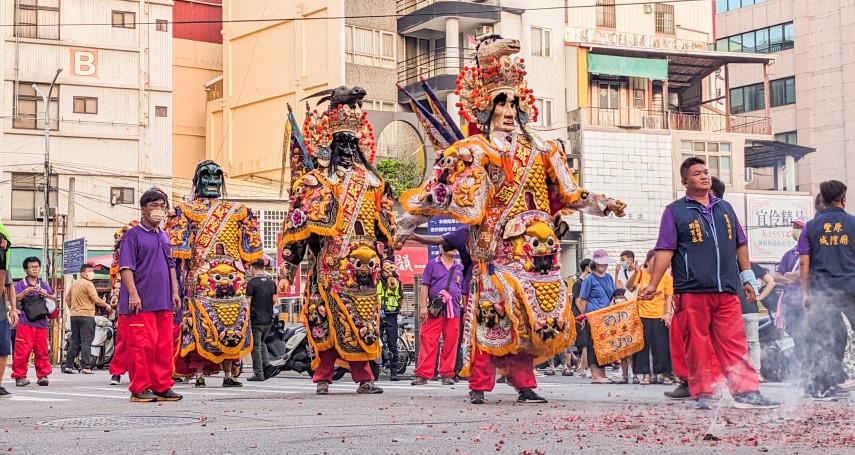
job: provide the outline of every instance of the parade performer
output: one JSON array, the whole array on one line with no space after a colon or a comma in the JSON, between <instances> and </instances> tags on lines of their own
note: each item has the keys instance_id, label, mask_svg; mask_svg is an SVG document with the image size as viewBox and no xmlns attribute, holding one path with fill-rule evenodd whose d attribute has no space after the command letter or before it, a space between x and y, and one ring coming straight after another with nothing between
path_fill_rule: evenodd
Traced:
<instances>
[{"instance_id":1,"label":"parade performer","mask_svg":"<svg viewBox=\"0 0 855 455\"><path fill-rule=\"evenodd\" d=\"M368 362L381 356L379 309L377 302L378 281L397 276L391 243L394 237L395 220L391 187L370 164L374 154L374 136L366 114L361 109L361 99L365 94L364 89L341 87L333 90L329 110L308 112L304 126L306 152L312 159L299 161L312 168L293 179L288 216L283 224L282 249L284 282L289 287L295 271L306 253L309 257L302 315L315 356L312 363L318 395L326 395L338 359L348 362L353 380L359 383L358 393L383 393L376 385ZM304 153L298 146L291 153Z\"/></svg>"},{"instance_id":2,"label":"parade performer","mask_svg":"<svg viewBox=\"0 0 855 455\"><path fill-rule=\"evenodd\" d=\"M123 236L131 229L139 224L139 220L133 220L118 230L114 235L114 249L113 258L109 272L111 284L111 289L109 301L110 306L115 310L117 309L121 284L121 276L119 272L119 261L120 247ZM110 385L119 385L121 381L121 376L125 374L128 370L126 351L126 339L127 337L117 331L114 348L114 354L109 366L109 371L111 375Z\"/></svg>"},{"instance_id":3,"label":"parade performer","mask_svg":"<svg viewBox=\"0 0 855 455\"><path fill-rule=\"evenodd\" d=\"M175 356L175 375L187 378L196 373L196 387L205 387L204 375L217 373L222 368L225 376L222 387L239 387L243 385L233 377L233 364L252 350L252 338L249 326L249 310L245 295L246 283L245 266L263 255L258 223L251 209L239 203L220 200L224 186L223 172L219 165L207 159L197 165L193 180L193 200L177 204L167 223L173 255L179 262L179 281L183 284L184 314L180 341Z\"/></svg>"},{"instance_id":4,"label":"parade performer","mask_svg":"<svg viewBox=\"0 0 855 455\"><path fill-rule=\"evenodd\" d=\"M408 214L398 224L397 247L413 233L414 229L432 216L447 215L462 223L471 225L469 243L475 266L472 279L474 290L464 317L464 365L460 376L469 376L471 403L484 403L484 392L494 388L496 367L500 367L518 392L520 402L547 402L532 390L537 386L532 365L568 348L575 336L575 326L568 293L559 269L559 236L555 231L555 220L569 209L600 216L612 213L621 217L626 204L584 190L578 186L568 166L563 143L541 140L526 127L537 115L532 92L526 84L524 61L509 56L519 51L519 42L492 35L481 39L476 50L478 66L464 68L458 78L461 114L472 125L476 124L484 132L463 140L427 86L426 92L436 115L419 108L420 103L412 103L438 151L434 176L420 187L404 193L400 200ZM458 141L443 149L450 138Z\"/></svg>"}]
</instances>

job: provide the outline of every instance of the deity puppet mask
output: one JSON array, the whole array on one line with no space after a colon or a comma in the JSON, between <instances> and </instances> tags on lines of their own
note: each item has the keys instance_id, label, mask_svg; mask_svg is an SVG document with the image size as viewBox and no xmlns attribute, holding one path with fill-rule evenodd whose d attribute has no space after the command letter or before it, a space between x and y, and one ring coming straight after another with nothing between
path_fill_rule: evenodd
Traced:
<instances>
[{"instance_id":1,"label":"deity puppet mask","mask_svg":"<svg viewBox=\"0 0 855 455\"><path fill-rule=\"evenodd\" d=\"M333 140L330 146L332 151L331 156L331 167L334 169L338 168L351 169L359 151L359 140L353 132L339 132L334 134Z\"/></svg>"},{"instance_id":2,"label":"deity puppet mask","mask_svg":"<svg viewBox=\"0 0 855 455\"><path fill-rule=\"evenodd\" d=\"M204 161L197 166L193 181L195 196L198 199L215 199L221 197L224 181L223 172L219 165L211 161Z\"/></svg>"}]
</instances>

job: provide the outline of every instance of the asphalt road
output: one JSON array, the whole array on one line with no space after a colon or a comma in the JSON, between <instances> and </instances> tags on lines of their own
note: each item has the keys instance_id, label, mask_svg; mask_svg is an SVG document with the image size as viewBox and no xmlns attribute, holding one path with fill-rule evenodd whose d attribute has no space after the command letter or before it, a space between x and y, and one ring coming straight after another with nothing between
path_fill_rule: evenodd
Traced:
<instances>
[{"instance_id":1,"label":"asphalt road","mask_svg":"<svg viewBox=\"0 0 855 455\"><path fill-rule=\"evenodd\" d=\"M691 402L669 402L661 395L669 386L592 385L577 377L540 377L540 393L551 401L547 404L519 404L513 389L499 383L485 405L473 406L468 402L466 382L444 387L435 381L424 387L411 387L408 382L378 381L385 394L366 396L355 394L356 385L346 381L333 384L330 396L318 397L308 376L287 375L236 389L222 389L218 377L208 378L208 389L194 389L190 384L177 384L175 390L185 395L184 401L165 403L130 403L126 385L110 386L107 372L99 372L92 376L53 374L50 387L14 387L7 372L4 384L15 396L0 401L0 452L35 454L77 454L118 453L147 454L207 454L262 453L303 454L557 454L572 453L611 454L704 454L711 453L836 454L853 453L855 445L855 409L849 401L819 404L802 399L795 389L782 384L763 385L763 392L786 403L781 409L772 411L735 410L727 397L717 402L714 411L695 411Z\"/></svg>"}]
</instances>

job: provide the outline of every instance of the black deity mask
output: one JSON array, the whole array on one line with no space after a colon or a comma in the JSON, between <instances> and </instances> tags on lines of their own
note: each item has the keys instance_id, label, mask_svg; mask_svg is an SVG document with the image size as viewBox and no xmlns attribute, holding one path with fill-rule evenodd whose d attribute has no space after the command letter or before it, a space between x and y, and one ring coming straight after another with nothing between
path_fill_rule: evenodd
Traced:
<instances>
[{"instance_id":1,"label":"black deity mask","mask_svg":"<svg viewBox=\"0 0 855 455\"><path fill-rule=\"evenodd\" d=\"M197 167L193 182L195 190L195 197L198 199L216 199L221 197L224 183L224 179L222 170L219 165L211 161L201 162Z\"/></svg>"}]
</instances>

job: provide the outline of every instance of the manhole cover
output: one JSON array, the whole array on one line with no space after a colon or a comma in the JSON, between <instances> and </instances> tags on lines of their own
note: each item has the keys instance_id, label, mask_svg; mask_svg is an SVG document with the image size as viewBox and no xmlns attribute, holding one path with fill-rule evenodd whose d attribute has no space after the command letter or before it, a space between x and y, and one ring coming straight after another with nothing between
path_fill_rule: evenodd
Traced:
<instances>
[{"instance_id":1,"label":"manhole cover","mask_svg":"<svg viewBox=\"0 0 855 455\"><path fill-rule=\"evenodd\" d=\"M186 425L201 422L199 418L187 417L159 416L104 416L102 417L79 417L51 420L38 422L39 425L46 426L80 428L146 428L167 427L173 425Z\"/></svg>"}]
</instances>

